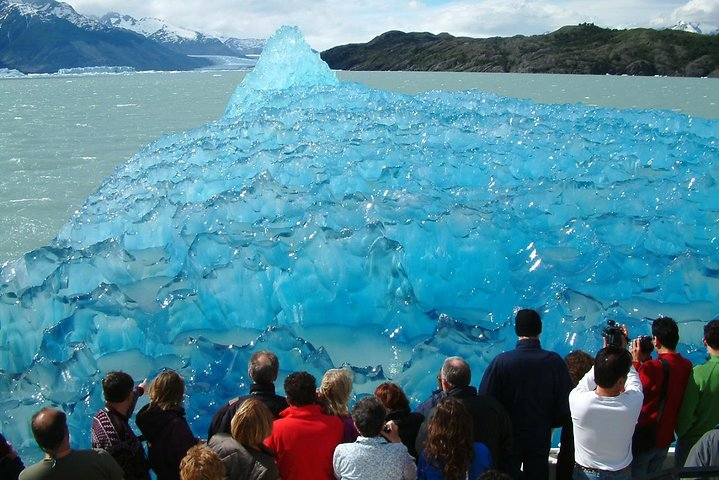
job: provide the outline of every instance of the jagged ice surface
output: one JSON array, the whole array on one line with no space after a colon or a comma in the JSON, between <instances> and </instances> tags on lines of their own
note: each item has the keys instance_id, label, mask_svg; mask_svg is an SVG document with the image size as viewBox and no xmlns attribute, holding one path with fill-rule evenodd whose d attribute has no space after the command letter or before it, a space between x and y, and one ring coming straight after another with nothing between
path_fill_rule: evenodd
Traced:
<instances>
[{"instance_id":1,"label":"jagged ice surface","mask_svg":"<svg viewBox=\"0 0 719 480\"><path fill-rule=\"evenodd\" d=\"M49 246L31 252L0 270L0 428L26 455L35 455L28 419L41 405L56 404L69 412L74 446L87 447L92 413L102 405L101 379L108 370L123 369L139 380L165 367L178 369L187 380L188 418L197 435L204 436L212 414L221 403L247 390L246 363L253 350L269 347L281 356L282 378L291 371L308 370L319 378L327 368L347 364L355 370L355 393L366 394L387 378L399 382L416 403L433 390L436 371L445 355L463 355L473 367L475 385L493 355L514 346L513 311L519 307L537 307L545 320L542 344L563 354L574 348L597 351L600 328L607 317L628 323L634 333L649 333L649 320L663 313L681 321L681 351L701 361L701 325L719 313L719 188L719 123L664 111L620 111L573 105L544 105L477 92L400 95L340 82L293 28L283 27L269 41L257 66L233 95L224 117L201 128L163 138L148 146L109 177Z\"/></svg>"}]
</instances>

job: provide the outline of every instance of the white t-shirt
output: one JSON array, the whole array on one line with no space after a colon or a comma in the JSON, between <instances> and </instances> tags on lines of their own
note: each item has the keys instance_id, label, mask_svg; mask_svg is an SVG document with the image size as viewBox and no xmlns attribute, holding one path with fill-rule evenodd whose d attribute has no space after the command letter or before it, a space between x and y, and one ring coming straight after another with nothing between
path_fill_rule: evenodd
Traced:
<instances>
[{"instance_id":1,"label":"white t-shirt","mask_svg":"<svg viewBox=\"0 0 719 480\"><path fill-rule=\"evenodd\" d=\"M643 401L642 384L636 371L632 365L625 383L625 390L616 397L603 397L595 394L594 367L586 374L570 394L569 399L575 443L575 461L582 466L603 470L618 471L630 465L632 461L632 438Z\"/></svg>"}]
</instances>

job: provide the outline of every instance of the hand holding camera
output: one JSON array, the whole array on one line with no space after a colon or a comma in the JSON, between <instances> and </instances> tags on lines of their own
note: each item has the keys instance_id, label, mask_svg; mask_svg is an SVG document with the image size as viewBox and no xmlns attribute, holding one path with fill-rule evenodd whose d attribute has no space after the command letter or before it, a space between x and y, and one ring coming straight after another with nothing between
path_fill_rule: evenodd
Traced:
<instances>
[{"instance_id":1,"label":"hand holding camera","mask_svg":"<svg viewBox=\"0 0 719 480\"><path fill-rule=\"evenodd\" d=\"M604 338L604 347L613 346L625 349L628 343L628 330L626 326L618 324L613 320L607 320L607 325L602 330L602 335Z\"/></svg>"},{"instance_id":2,"label":"hand holding camera","mask_svg":"<svg viewBox=\"0 0 719 480\"><path fill-rule=\"evenodd\" d=\"M651 354L654 349L652 338L651 336L639 336L630 342L627 327L616 323L615 321L610 319L602 331L602 335L604 338L604 346L615 346L621 348L627 348L628 345L634 361L639 362L643 362L651 359Z\"/></svg>"},{"instance_id":3,"label":"hand holding camera","mask_svg":"<svg viewBox=\"0 0 719 480\"><path fill-rule=\"evenodd\" d=\"M384 426L381 431L381 435L389 441L393 443L400 443L401 441L399 434L399 428L397 424L393 421L388 421Z\"/></svg>"}]
</instances>

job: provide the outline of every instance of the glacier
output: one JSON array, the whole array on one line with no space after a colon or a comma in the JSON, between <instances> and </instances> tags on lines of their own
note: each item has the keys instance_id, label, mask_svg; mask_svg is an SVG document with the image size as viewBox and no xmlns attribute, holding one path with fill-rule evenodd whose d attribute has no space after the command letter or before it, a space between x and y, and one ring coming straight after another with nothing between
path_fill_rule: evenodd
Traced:
<instances>
[{"instance_id":1,"label":"glacier","mask_svg":"<svg viewBox=\"0 0 719 480\"><path fill-rule=\"evenodd\" d=\"M246 364L254 349L271 349L281 357L281 381L290 371L308 370L319 378L326 369L342 365L353 368L355 395L369 394L385 378L400 383L415 405L433 391L436 371L446 355L463 355L471 364L476 385L491 358L514 345L513 314L520 307L538 308L544 320L543 345L564 355L577 347L595 353L601 341L599 332L609 317L629 325L631 334L648 334L651 319L664 314L680 322L680 351L696 362L703 361L702 325L719 314L719 122L666 111L601 109L580 105L545 105L476 91L403 95L340 81L293 27L283 27L270 38L255 68L236 89L223 117L202 127L164 137L147 146L107 178L49 244L5 265L0 272L0 429L27 460L38 457L28 419L41 406L56 405L68 412L74 447L88 447L91 416L102 404L101 379L108 370L121 369L141 380L165 368L177 369L187 380L187 417L197 436L205 436L211 415L221 404L247 389Z\"/></svg>"}]
</instances>

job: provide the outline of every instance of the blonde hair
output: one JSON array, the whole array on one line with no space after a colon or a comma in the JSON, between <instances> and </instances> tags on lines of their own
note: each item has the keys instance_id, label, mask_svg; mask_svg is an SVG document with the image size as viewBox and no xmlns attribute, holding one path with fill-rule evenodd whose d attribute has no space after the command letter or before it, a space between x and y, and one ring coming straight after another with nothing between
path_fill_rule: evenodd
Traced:
<instances>
[{"instance_id":1,"label":"blonde hair","mask_svg":"<svg viewBox=\"0 0 719 480\"><path fill-rule=\"evenodd\" d=\"M350 371L346 369L330 369L324 375L322 379L319 391L328 414L340 416L348 416L349 412L348 407L349 399L352 389L352 376Z\"/></svg>"},{"instance_id":2,"label":"blonde hair","mask_svg":"<svg viewBox=\"0 0 719 480\"><path fill-rule=\"evenodd\" d=\"M231 421L231 434L234 439L243 446L255 449L272 433L274 417L268 407L262 401L252 398L243 401L233 417Z\"/></svg>"},{"instance_id":3,"label":"blonde hair","mask_svg":"<svg viewBox=\"0 0 719 480\"><path fill-rule=\"evenodd\" d=\"M152 382L149 388L149 398L151 406L155 407L161 410L167 410L182 407L184 396L184 381L182 377L174 371L170 371L161 372Z\"/></svg>"},{"instance_id":4,"label":"blonde hair","mask_svg":"<svg viewBox=\"0 0 719 480\"><path fill-rule=\"evenodd\" d=\"M203 445L195 445L189 449L187 453L180 463L180 480L224 480L226 473L225 467L218 455L208 447Z\"/></svg>"}]
</instances>

